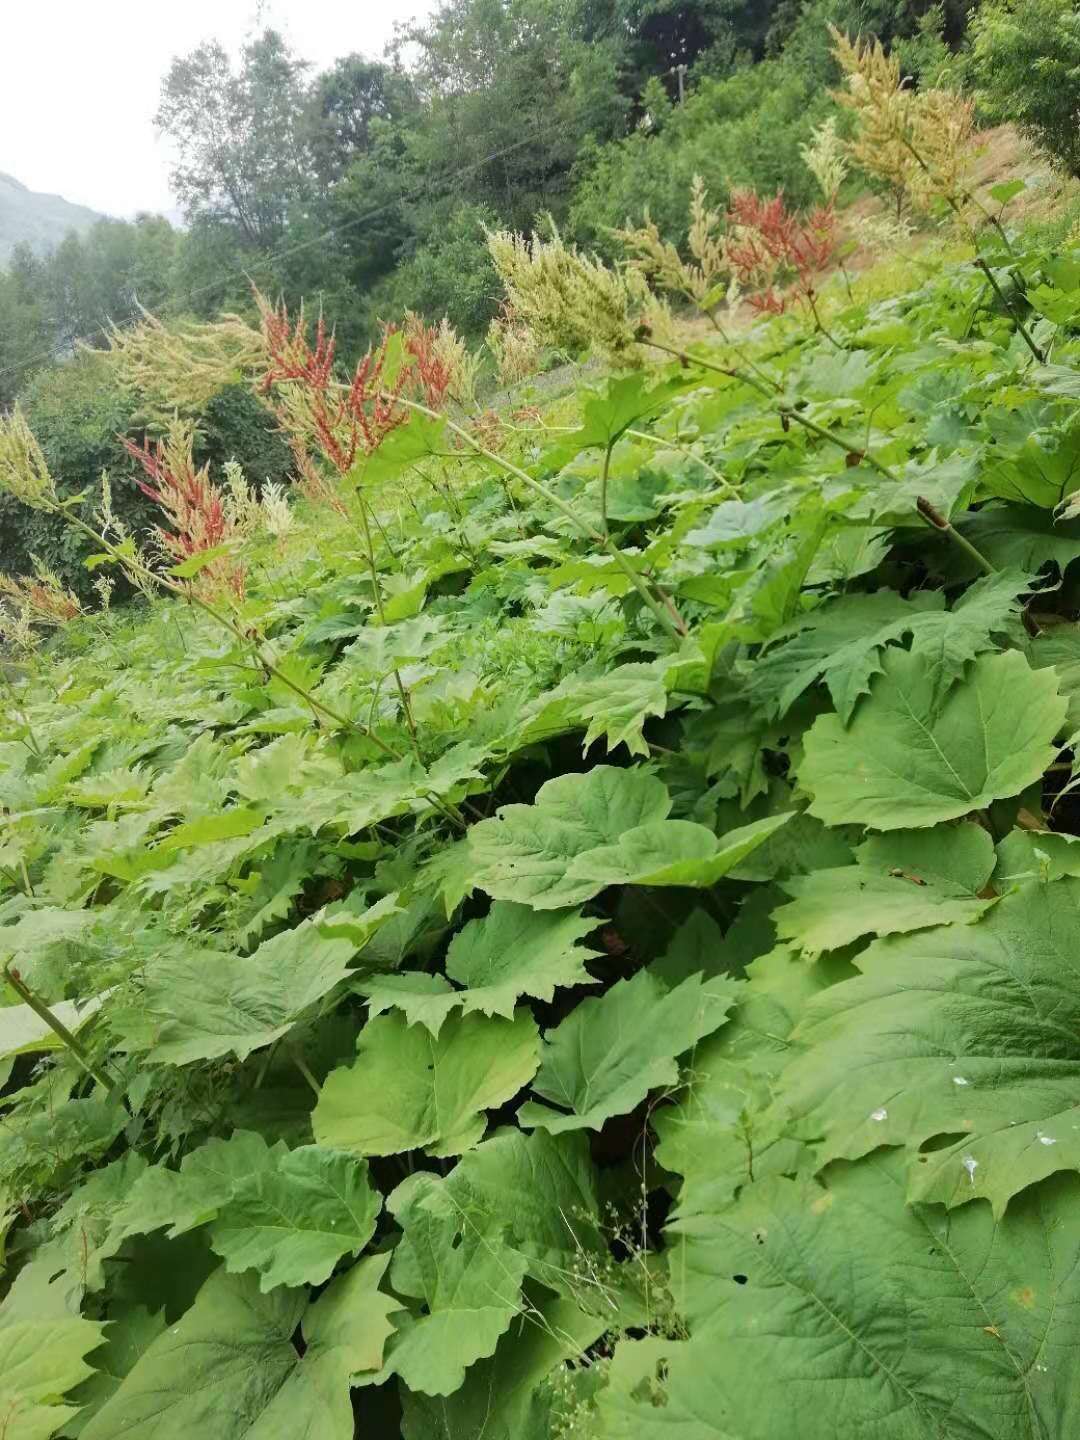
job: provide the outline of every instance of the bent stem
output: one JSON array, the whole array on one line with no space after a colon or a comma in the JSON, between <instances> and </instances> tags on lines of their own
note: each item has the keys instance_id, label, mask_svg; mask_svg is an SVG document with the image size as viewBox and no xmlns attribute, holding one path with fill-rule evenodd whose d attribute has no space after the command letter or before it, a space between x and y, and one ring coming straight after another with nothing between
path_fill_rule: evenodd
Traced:
<instances>
[{"instance_id":1,"label":"bent stem","mask_svg":"<svg viewBox=\"0 0 1080 1440\"><path fill-rule=\"evenodd\" d=\"M377 613L381 624L384 628L387 624L380 576L376 559L368 512L369 507L362 494L359 499L362 528ZM402 680L399 669L395 666L393 672L394 679L411 739L413 749L418 760L423 763L418 741L415 723L409 697Z\"/></svg>"},{"instance_id":2,"label":"bent stem","mask_svg":"<svg viewBox=\"0 0 1080 1440\"><path fill-rule=\"evenodd\" d=\"M978 549L953 527L949 520L925 497L917 497L916 508L921 518L929 525L943 535L958 549L977 565L983 574L991 576L998 572L991 563Z\"/></svg>"},{"instance_id":3,"label":"bent stem","mask_svg":"<svg viewBox=\"0 0 1080 1440\"><path fill-rule=\"evenodd\" d=\"M733 498L739 499L739 492L716 467L686 444L633 429L629 429L624 432L629 437L654 444L661 448L671 449L684 454L702 466L723 489Z\"/></svg>"},{"instance_id":4,"label":"bent stem","mask_svg":"<svg viewBox=\"0 0 1080 1440\"><path fill-rule=\"evenodd\" d=\"M977 256L974 263L985 277L1014 322L1020 335L1038 364L1045 363L1046 358L1041 348L1037 346L1014 307L1004 292L993 274L988 262L981 256Z\"/></svg>"},{"instance_id":5,"label":"bent stem","mask_svg":"<svg viewBox=\"0 0 1080 1440\"><path fill-rule=\"evenodd\" d=\"M8 963L3 970L4 977L11 988L20 998L53 1032L85 1072L110 1092L115 1092L116 1082L93 1063L85 1049L72 1032L64 1025L47 1004L43 1001L28 987L15 967Z\"/></svg>"},{"instance_id":6,"label":"bent stem","mask_svg":"<svg viewBox=\"0 0 1080 1440\"><path fill-rule=\"evenodd\" d=\"M57 505L57 509L69 523L83 532L98 545L103 545L107 553L116 563L135 571L151 583L198 607L251 651L266 674L271 675L299 697L314 711L324 715L340 728L357 734L368 740L392 760L402 759L399 751L379 737L371 727L350 719L326 704L282 671L266 653L257 639L247 633L225 613L196 593L193 588L186 588L169 577L157 573L129 555L120 554L115 546L77 516ZM458 828L464 830L467 824L458 810L431 791L420 791L421 795Z\"/></svg>"},{"instance_id":7,"label":"bent stem","mask_svg":"<svg viewBox=\"0 0 1080 1440\"><path fill-rule=\"evenodd\" d=\"M648 608L676 648L682 643L680 632L667 610L651 591L647 583L608 536L582 519L572 507L547 486L516 465L484 447L467 431L453 421L419 402L396 395L396 403L436 420L443 421L449 430L460 438L478 455L503 472L524 484L567 518L581 534L600 546L630 581Z\"/></svg>"},{"instance_id":8,"label":"bent stem","mask_svg":"<svg viewBox=\"0 0 1080 1440\"><path fill-rule=\"evenodd\" d=\"M614 447L617 442L617 438L610 441L605 450L600 480L600 502L601 524L605 537L610 535L607 511L607 500L610 465Z\"/></svg>"},{"instance_id":9,"label":"bent stem","mask_svg":"<svg viewBox=\"0 0 1080 1440\"><path fill-rule=\"evenodd\" d=\"M857 454L884 477L896 483L900 479L893 470L875 457L871 451L858 449L839 436L819 425L788 404L777 401L776 409L782 420L796 423L808 431L848 455ZM677 358L682 365L692 365L738 380L768 399L775 400L775 390L771 391L753 377L733 367L722 365L643 335L641 343Z\"/></svg>"}]
</instances>

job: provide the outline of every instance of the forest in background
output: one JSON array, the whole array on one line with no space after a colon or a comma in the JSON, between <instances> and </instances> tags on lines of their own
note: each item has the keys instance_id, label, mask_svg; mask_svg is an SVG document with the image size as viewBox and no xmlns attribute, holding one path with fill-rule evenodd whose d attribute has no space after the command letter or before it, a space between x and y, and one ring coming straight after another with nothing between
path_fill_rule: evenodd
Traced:
<instances>
[{"instance_id":1,"label":"forest in background","mask_svg":"<svg viewBox=\"0 0 1080 1440\"><path fill-rule=\"evenodd\" d=\"M159 215L102 221L43 256L20 246L0 279L0 412L20 401L50 462L73 492L95 485L106 468L133 525L150 518L119 435L137 433L145 417L88 348L106 348L109 325L128 326L147 310L168 321L252 312L251 288L323 311L335 329L339 359L352 363L379 333L380 323L413 311L433 324L445 317L466 340L481 341L502 299L486 241L488 228L559 235L610 260L618 250L612 229L650 214L664 236L686 235L691 181L699 175L720 211L736 186L767 195L780 189L796 209L814 201L816 184L800 153L826 115L848 124L829 93L839 78L827 27L879 38L897 54L911 85L971 87L970 17L1011 11L1010 0L970 11L962 0L447 0L426 21L401 27L395 44L381 61L350 54L317 74L272 29L253 36L235 65L215 42L176 58L163 80L157 122L177 155L173 183L188 223L181 230ZM287 481L290 453L244 386L216 395L199 419L199 462L237 460L257 483ZM0 496L0 571L27 572L36 553L83 588L89 583L70 540L40 516L17 511ZM1024 10L1053 26L1063 0L1038 0ZM842 201L868 182L850 179Z\"/></svg>"}]
</instances>

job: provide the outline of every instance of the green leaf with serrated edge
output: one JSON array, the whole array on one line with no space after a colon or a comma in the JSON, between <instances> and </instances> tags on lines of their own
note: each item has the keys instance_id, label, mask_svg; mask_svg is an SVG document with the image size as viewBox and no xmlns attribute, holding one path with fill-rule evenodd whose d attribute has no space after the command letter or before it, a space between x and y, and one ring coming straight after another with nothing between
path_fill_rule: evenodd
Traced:
<instances>
[{"instance_id":1,"label":"green leaf with serrated edge","mask_svg":"<svg viewBox=\"0 0 1080 1440\"><path fill-rule=\"evenodd\" d=\"M818 872L783 883L783 889L794 899L772 912L777 935L812 955L846 946L864 936L916 931L947 923L969 923L978 918L993 901L972 899L961 892L950 892L930 882L917 889L903 876L879 876L857 865Z\"/></svg>"},{"instance_id":2,"label":"green leaf with serrated edge","mask_svg":"<svg viewBox=\"0 0 1080 1440\"><path fill-rule=\"evenodd\" d=\"M105 1342L93 1355L94 1373L70 1394L71 1403L79 1407L78 1413L66 1422L62 1434L77 1440L93 1416L114 1394L123 1380L166 1326L164 1311L153 1312L142 1306L134 1306L113 1315L104 1327Z\"/></svg>"},{"instance_id":3,"label":"green leaf with serrated edge","mask_svg":"<svg viewBox=\"0 0 1080 1440\"><path fill-rule=\"evenodd\" d=\"M656 1108L650 1120L659 1142L655 1151L658 1164L682 1177L675 1216L685 1216L724 1207L743 1184L766 1175L789 1173L801 1164L806 1148L784 1135L782 1124L768 1110L774 1080L792 1055L792 1032L811 998L833 981L827 963L809 967L785 947L778 947L752 961L746 968L747 984L728 1023L696 1047L684 1086L671 1105Z\"/></svg>"},{"instance_id":4,"label":"green leaf with serrated edge","mask_svg":"<svg viewBox=\"0 0 1080 1440\"><path fill-rule=\"evenodd\" d=\"M914 628L911 649L928 663L930 676L939 694L963 675L968 662L994 645L994 637L1004 635L1023 613L1022 597L1031 590L1033 582L1030 575L1014 567L977 579L950 610L930 613Z\"/></svg>"},{"instance_id":5,"label":"green leaf with serrated edge","mask_svg":"<svg viewBox=\"0 0 1080 1440\"><path fill-rule=\"evenodd\" d=\"M624 743L631 755L649 756L649 747L643 736L643 728L647 718L664 716L670 702L662 670L647 664L622 665L608 674L576 684L567 698L573 701L573 713L588 725L582 747L586 752L597 739L604 737L609 753Z\"/></svg>"},{"instance_id":6,"label":"green leaf with serrated edge","mask_svg":"<svg viewBox=\"0 0 1080 1440\"><path fill-rule=\"evenodd\" d=\"M918 845L909 843L896 854L897 863L878 866L866 863L816 871L779 882L782 889L794 899L772 912L778 936L813 954L843 947L866 935L884 935L914 931L948 923L969 923L979 917L994 900L977 898L967 887L929 872L917 863ZM988 833L973 825L947 829L960 840L965 829L981 834L993 860L992 841ZM881 853L887 853L887 845L880 846Z\"/></svg>"},{"instance_id":7,"label":"green leaf with serrated edge","mask_svg":"<svg viewBox=\"0 0 1080 1440\"><path fill-rule=\"evenodd\" d=\"M174 1239L211 1220L239 1189L264 1171L272 1174L289 1151L282 1141L270 1147L260 1134L236 1129L227 1140L213 1139L187 1152L178 1170L160 1163L145 1170L128 1188L112 1217L110 1243L117 1243L134 1235L150 1233L168 1226L168 1239Z\"/></svg>"},{"instance_id":8,"label":"green leaf with serrated edge","mask_svg":"<svg viewBox=\"0 0 1080 1440\"><path fill-rule=\"evenodd\" d=\"M49 1290L47 1274L32 1264L21 1273L0 1305L0 1434L15 1440L47 1440L78 1411L75 1402L65 1403L64 1398L91 1375L93 1366L85 1358L103 1344L103 1325L82 1318L68 1309L57 1286Z\"/></svg>"},{"instance_id":9,"label":"green leaf with serrated edge","mask_svg":"<svg viewBox=\"0 0 1080 1440\"><path fill-rule=\"evenodd\" d=\"M868 698L861 704L847 730L836 715L820 716L806 735L799 782L811 796L810 812L829 824L858 823L878 831L923 826L959 817L1021 791L1041 775L1056 753L1053 743L1066 711L1052 672L1033 671L1019 652L980 656L966 675L939 703L932 671L925 658L902 651L889 651Z\"/></svg>"},{"instance_id":10,"label":"green leaf with serrated edge","mask_svg":"<svg viewBox=\"0 0 1080 1440\"><path fill-rule=\"evenodd\" d=\"M673 396L686 389L689 383L686 378L676 376L651 385L649 373L644 370L608 378L603 392L587 391L583 403L583 425L545 451L543 462L547 469L561 468L585 449L596 447L604 448L616 442L626 430L663 407Z\"/></svg>"},{"instance_id":11,"label":"green leaf with serrated edge","mask_svg":"<svg viewBox=\"0 0 1080 1440\"><path fill-rule=\"evenodd\" d=\"M168 833L155 848L159 852L168 853L189 847L210 844L226 839L248 835L261 826L265 818L264 811L240 807L235 807L219 814L205 816L177 827Z\"/></svg>"},{"instance_id":12,"label":"green leaf with serrated edge","mask_svg":"<svg viewBox=\"0 0 1080 1440\"><path fill-rule=\"evenodd\" d=\"M913 936L878 941L855 961L862 974L833 987L812 1003L796 1037L804 1049L783 1075L782 1099L804 1134L821 1138L820 1159L855 1158L883 1144L907 1145L910 1157L908 1186L910 1197L956 1205L986 1196L999 1215L1015 1194L1060 1169L1080 1169L1080 989L1076 981L1080 945L1080 880L1065 879L1051 883L1024 882L973 925L947 926Z\"/></svg>"},{"instance_id":13,"label":"green leaf with serrated edge","mask_svg":"<svg viewBox=\"0 0 1080 1440\"><path fill-rule=\"evenodd\" d=\"M541 786L534 804L502 806L496 817L480 822L469 830L468 843L474 866L474 883L482 885L495 898L535 903L538 897L546 908L558 908L574 902L559 899L547 906L546 895L563 880L569 858L608 842L615 842L627 830L650 821L665 819L672 805L666 789L659 780L643 771L599 766L581 776L563 775Z\"/></svg>"},{"instance_id":14,"label":"green leaf with serrated edge","mask_svg":"<svg viewBox=\"0 0 1080 1440\"><path fill-rule=\"evenodd\" d=\"M539 910L563 908L580 903L612 884L703 887L712 885L790 818L790 814L766 818L718 839L708 828L691 822L667 820L671 802L662 782L646 774L600 766L581 777L563 776L542 786L533 806L511 805L469 830L468 845L475 867L471 879L496 899L524 902Z\"/></svg>"},{"instance_id":15,"label":"green leaf with serrated edge","mask_svg":"<svg viewBox=\"0 0 1080 1440\"><path fill-rule=\"evenodd\" d=\"M409 1026L421 1024L437 1037L447 1016L462 1004L462 995L451 986L443 976L419 971L378 975L359 982L355 989L368 1000L369 1013L373 1018L389 1010L401 1010Z\"/></svg>"},{"instance_id":16,"label":"green leaf with serrated edge","mask_svg":"<svg viewBox=\"0 0 1080 1440\"><path fill-rule=\"evenodd\" d=\"M495 901L487 917L469 922L452 940L446 955L446 974L458 984L467 987L460 998L466 1014L474 1011L511 1018L517 999L523 996L551 1002L556 988L596 983L583 964L591 952L578 943L595 928L595 922L575 912L538 912L527 906Z\"/></svg>"},{"instance_id":17,"label":"green leaf with serrated edge","mask_svg":"<svg viewBox=\"0 0 1080 1440\"><path fill-rule=\"evenodd\" d=\"M569 889L577 899L585 899L611 884L629 884L642 886L708 888L743 862L752 852L792 818L794 811L757 820L717 838L708 828L689 821L667 821L640 827L625 834L617 845L600 847L576 857L569 868L564 889L549 892L544 904Z\"/></svg>"},{"instance_id":18,"label":"green leaf with serrated edge","mask_svg":"<svg viewBox=\"0 0 1080 1440\"><path fill-rule=\"evenodd\" d=\"M199 574L216 560L232 552L234 546L227 544L206 548L179 564L171 567L169 573L173 576L180 579L191 579Z\"/></svg>"},{"instance_id":19,"label":"green leaf with serrated edge","mask_svg":"<svg viewBox=\"0 0 1080 1440\"><path fill-rule=\"evenodd\" d=\"M538 1393L547 1377L561 1377L565 1361L582 1359L602 1333L606 1321L583 1313L573 1301L546 1296L532 1304L528 1314L513 1320L499 1342L492 1357L471 1364L460 1387L451 1396L430 1398L405 1388L402 1392L404 1419L402 1434L405 1440L510 1440L529 1440L554 1433L542 1396Z\"/></svg>"},{"instance_id":20,"label":"green leaf with serrated edge","mask_svg":"<svg viewBox=\"0 0 1080 1440\"><path fill-rule=\"evenodd\" d=\"M0 1059L6 1056L46 1051L62 1048L63 1044L53 1028L28 1005L0 1006ZM50 1006L52 1014L74 1034L101 1009L110 992L105 992L83 1002L61 1001Z\"/></svg>"},{"instance_id":21,"label":"green leaf with serrated edge","mask_svg":"<svg viewBox=\"0 0 1080 1440\"><path fill-rule=\"evenodd\" d=\"M637 1437L680 1435L771 1440L798 1414L800 1440L852 1440L865 1436L994 1436L996 1440L1034 1440L1035 1436L1071 1434L1080 1418L1072 1355L1080 1278L1077 1177L1058 1177L1027 1193L998 1220L983 1203L952 1213L931 1205L904 1206L899 1156L831 1167L822 1187L807 1179L773 1179L745 1189L734 1207L679 1224L681 1244L672 1258L672 1275L692 1338L662 1372L662 1401L638 1394L639 1429L612 1432Z\"/></svg>"},{"instance_id":22,"label":"green leaf with serrated edge","mask_svg":"<svg viewBox=\"0 0 1080 1440\"><path fill-rule=\"evenodd\" d=\"M558 1110L530 1101L519 1110L519 1124L528 1128L541 1127L552 1133L583 1128L600 1129L606 1119L631 1111L655 1089L677 1083L679 1072L677 1058L722 1024L739 996L739 982L724 977L707 980L696 974L672 988L648 969L630 978L619 982L602 996L584 1000L565 1020L545 1037L540 1068L531 1088Z\"/></svg>"},{"instance_id":23,"label":"green leaf with serrated edge","mask_svg":"<svg viewBox=\"0 0 1080 1440\"><path fill-rule=\"evenodd\" d=\"M358 1060L351 1066L338 1068L328 1076L312 1117L313 1130L319 1143L369 1155L390 1155L426 1146L435 1156L457 1155L477 1144L487 1123L483 1112L507 1101L532 1078L538 1063L539 1036L531 1015L522 1008L511 1021L474 1015L449 1017L435 1038L421 1026L410 1027L403 1016L388 1013L368 1022L358 1038Z\"/></svg>"},{"instance_id":24,"label":"green leaf with serrated edge","mask_svg":"<svg viewBox=\"0 0 1080 1440\"><path fill-rule=\"evenodd\" d=\"M858 864L880 873L890 873L898 869L916 880L934 881L955 886L970 896L977 896L985 889L995 868L995 855L992 835L980 825L974 823L943 824L929 830L894 831L883 835L870 836L854 851Z\"/></svg>"},{"instance_id":25,"label":"green leaf with serrated edge","mask_svg":"<svg viewBox=\"0 0 1080 1440\"><path fill-rule=\"evenodd\" d=\"M618 1283L607 1262L608 1244L602 1232L596 1173L590 1157L588 1138L581 1132L551 1135L539 1129L528 1135L510 1128L501 1130L462 1157L446 1179L427 1187L420 1205L456 1231L464 1225L480 1234L498 1236L528 1258L530 1273L548 1288L573 1298L586 1310L610 1312Z\"/></svg>"},{"instance_id":26,"label":"green leaf with serrated edge","mask_svg":"<svg viewBox=\"0 0 1080 1440\"><path fill-rule=\"evenodd\" d=\"M91 1175L80 1184L52 1219L51 1230L54 1242L51 1248L58 1269L63 1265L81 1290L98 1291L106 1283L102 1263L117 1253L124 1237L118 1230L115 1222L129 1195L145 1174L148 1167L145 1159L136 1152L129 1152Z\"/></svg>"},{"instance_id":27,"label":"green leaf with serrated edge","mask_svg":"<svg viewBox=\"0 0 1080 1440\"><path fill-rule=\"evenodd\" d=\"M994 885L1003 891L1023 880L1038 879L1045 881L1060 879L1065 876L1080 876L1080 837L1041 831L1018 830L1010 832L996 847L997 865L994 874Z\"/></svg>"},{"instance_id":28,"label":"green leaf with serrated edge","mask_svg":"<svg viewBox=\"0 0 1080 1440\"><path fill-rule=\"evenodd\" d=\"M153 1343L83 1432L83 1440L119 1440L123 1436L152 1435L158 1440L186 1440L195 1435L212 1435L218 1440L266 1440L275 1430L260 1430L264 1417L302 1362L291 1338L306 1309L306 1296L283 1288L263 1296L253 1275L231 1276L222 1267L203 1284L191 1308ZM299 1395L291 1418L295 1435L303 1435L304 1397Z\"/></svg>"},{"instance_id":29,"label":"green leaf with serrated edge","mask_svg":"<svg viewBox=\"0 0 1080 1440\"><path fill-rule=\"evenodd\" d=\"M410 1317L388 1343L384 1373L399 1375L409 1389L428 1395L450 1395L462 1385L468 1366L494 1352L498 1341L523 1307L521 1288L527 1260L493 1235L484 1235L467 1224L449 1228L442 1219L424 1208L422 1202L428 1189L438 1183L431 1175L413 1175L394 1192L387 1204L405 1233L394 1254L390 1280L395 1291L423 1303L423 1312Z\"/></svg>"},{"instance_id":30,"label":"green leaf with serrated edge","mask_svg":"<svg viewBox=\"0 0 1080 1440\"><path fill-rule=\"evenodd\" d=\"M257 1269L264 1292L279 1286L319 1285L326 1281L342 1256L359 1253L374 1233L382 1198L370 1186L366 1164L350 1154L311 1144L284 1155L273 1170L258 1171L242 1181L220 1211L210 1230L211 1248L224 1259L230 1272Z\"/></svg>"},{"instance_id":31,"label":"green leaf with serrated edge","mask_svg":"<svg viewBox=\"0 0 1080 1440\"><path fill-rule=\"evenodd\" d=\"M358 947L353 939L330 926L324 931L316 917L263 943L251 956L243 957L212 951L200 951L180 957L168 957L148 968L142 1004L153 1026L153 1056L156 1061L180 1065L233 1052L241 1059L286 1034L304 1010L316 1003L344 979ZM379 918L386 919L391 912L384 908Z\"/></svg>"},{"instance_id":32,"label":"green leaf with serrated edge","mask_svg":"<svg viewBox=\"0 0 1080 1440\"><path fill-rule=\"evenodd\" d=\"M950 611L942 609L942 596L926 591L909 600L887 590L868 595L841 596L822 606L779 636L752 667L747 692L771 715L784 714L803 691L820 678L825 681L841 719L848 722L859 698L869 691L872 677L881 671L883 649L913 635L912 649L926 656L939 686L946 686L961 675L968 660L993 645L991 637L1004 631L1020 612L1019 598L1031 583L1023 571L1011 570L977 580Z\"/></svg>"},{"instance_id":33,"label":"green leaf with serrated edge","mask_svg":"<svg viewBox=\"0 0 1080 1440\"><path fill-rule=\"evenodd\" d=\"M334 1280L303 1317L304 1356L251 1430L251 1440L353 1440L354 1416L350 1393L351 1383L380 1368L386 1339L395 1331L390 1316L402 1312L400 1302L377 1289L390 1262L390 1253L368 1257Z\"/></svg>"}]
</instances>

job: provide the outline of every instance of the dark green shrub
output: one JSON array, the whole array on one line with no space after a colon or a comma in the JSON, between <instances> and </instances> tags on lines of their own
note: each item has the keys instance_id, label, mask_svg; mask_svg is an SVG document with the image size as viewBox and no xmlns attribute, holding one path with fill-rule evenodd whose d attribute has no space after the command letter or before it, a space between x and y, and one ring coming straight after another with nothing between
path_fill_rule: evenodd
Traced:
<instances>
[{"instance_id":1,"label":"dark green shrub","mask_svg":"<svg viewBox=\"0 0 1080 1440\"><path fill-rule=\"evenodd\" d=\"M132 432L131 416L138 411L137 396L117 382L113 368L102 353L84 352L71 362L44 371L26 389L20 401L62 494L87 493L84 511L88 518L99 501L101 470L109 471L114 512L135 532L144 531L159 521L157 508L134 483L138 471L121 444L119 435ZM245 386L233 385L218 393L200 417L196 460L218 467L230 458L238 461L253 484L285 481L290 471L290 452L273 419ZM83 563L92 546L54 517L24 508L5 495L0 495L0 570L20 575L30 568L30 554L37 554L83 597L90 593L90 577Z\"/></svg>"},{"instance_id":2,"label":"dark green shrub","mask_svg":"<svg viewBox=\"0 0 1080 1440\"><path fill-rule=\"evenodd\" d=\"M576 240L607 255L615 253L608 232L630 220L638 221L647 208L664 235L685 233L691 180L696 173L705 179L713 205L723 206L733 187L750 187L768 195L781 187L796 208L814 202L814 183L799 154L799 144L807 139L814 124L832 109L832 101L813 80L785 61L768 61L721 80L706 78L681 107L665 101L657 86L650 89L650 126L621 141L595 149L581 165L571 213L571 231Z\"/></svg>"}]
</instances>

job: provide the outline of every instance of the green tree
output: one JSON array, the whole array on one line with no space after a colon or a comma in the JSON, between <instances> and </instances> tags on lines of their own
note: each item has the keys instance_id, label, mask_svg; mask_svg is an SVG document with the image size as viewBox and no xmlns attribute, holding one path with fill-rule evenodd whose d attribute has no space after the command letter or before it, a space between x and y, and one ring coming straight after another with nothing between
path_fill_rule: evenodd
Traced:
<instances>
[{"instance_id":1,"label":"green tree","mask_svg":"<svg viewBox=\"0 0 1080 1440\"><path fill-rule=\"evenodd\" d=\"M171 174L172 183L189 220L207 218L234 227L247 246L257 248L276 242L284 230L290 204L307 192L309 182L304 163L303 131L305 63L295 58L278 32L268 29L244 46L237 72L220 44L211 41L174 60L163 82L155 123L175 145L178 157Z\"/></svg>"},{"instance_id":2,"label":"green tree","mask_svg":"<svg viewBox=\"0 0 1080 1440\"><path fill-rule=\"evenodd\" d=\"M352 54L341 58L328 70L317 76L310 90L304 120L305 137L315 172L324 184L340 181L357 156L369 153L373 143L373 132L378 122L392 122L415 117L419 105L411 80L401 68L367 60L359 55Z\"/></svg>"},{"instance_id":3,"label":"green tree","mask_svg":"<svg viewBox=\"0 0 1080 1440\"><path fill-rule=\"evenodd\" d=\"M1073 0L989 0L972 17L970 66L979 107L986 120L1014 122L1052 162L1072 176L1080 176L1080 15Z\"/></svg>"}]
</instances>

